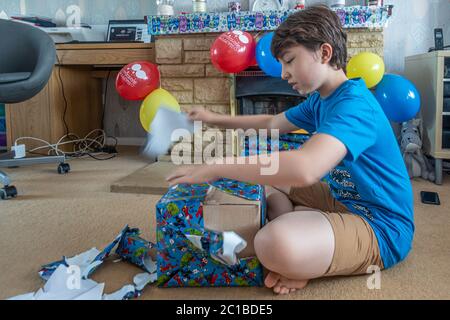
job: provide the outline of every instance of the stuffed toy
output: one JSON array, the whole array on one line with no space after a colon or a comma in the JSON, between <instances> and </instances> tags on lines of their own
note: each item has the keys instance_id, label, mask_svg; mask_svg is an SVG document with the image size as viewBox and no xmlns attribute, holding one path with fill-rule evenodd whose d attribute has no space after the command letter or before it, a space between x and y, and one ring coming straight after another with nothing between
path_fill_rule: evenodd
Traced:
<instances>
[{"instance_id":1,"label":"stuffed toy","mask_svg":"<svg viewBox=\"0 0 450 320\"><path fill-rule=\"evenodd\" d=\"M435 181L435 175L434 170L430 162L424 155L422 151L422 145L420 125L422 120L418 119L412 119L402 124L401 135L399 139L403 158L410 178L419 177L431 181Z\"/></svg>"}]
</instances>

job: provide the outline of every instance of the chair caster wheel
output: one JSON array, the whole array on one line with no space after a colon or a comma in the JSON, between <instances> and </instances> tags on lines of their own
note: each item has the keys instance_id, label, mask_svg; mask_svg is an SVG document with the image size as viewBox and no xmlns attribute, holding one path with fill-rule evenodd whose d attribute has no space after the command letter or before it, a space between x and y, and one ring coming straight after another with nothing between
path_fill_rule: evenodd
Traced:
<instances>
[{"instance_id":1,"label":"chair caster wheel","mask_svg":"<svg viewBox=\"0 0 450 320\"><path fill-rule=\"evenodd\" d=\"M61 163L60 165L59 163L58 169L58 173L61 174L65 174L69 172L70 170L70 165L66 163Z\"/></svg>"},{"instance_id":2,"label":"chair caster wheel","mask_svg":"<svg viewBox=\"0 0 450 320\"><path fill-rule=\"evenodd\" d=\"M4 188L0 189L0 197L2 200L6 200L8 199L17 197L17 189L13 186L5 186Z\"/></svg>"}]
</instances>

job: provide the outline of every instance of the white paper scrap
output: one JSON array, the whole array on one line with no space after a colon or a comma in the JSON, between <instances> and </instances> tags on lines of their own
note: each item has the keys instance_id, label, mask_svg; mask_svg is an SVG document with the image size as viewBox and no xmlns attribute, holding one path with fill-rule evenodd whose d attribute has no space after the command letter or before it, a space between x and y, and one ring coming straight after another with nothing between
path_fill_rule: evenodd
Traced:
<instances>
[{"instance_id":1,"label":"white paper scrap","mask_svg":"<svg viewBox=\"0 0 450 320\"><path fill-rule=\"evenodd\" d=\"M136 275L133 280L134 283L137 290L141 291L143 288L149 284L154 283L157 279L157 274L155 273L149 274L151 273L143 273Z\"/></svg>"},{"instance_id":2,"label":"white paper scrap","mask_svg":"<svg viewBox=\"0 0 450 320\"><path fill-rule=\"evenodd\" d=\"M90 290L80 295L73 300L102 300L103 293L105 285L106 284L103 283L99 284Z\"/></svg>"},{"instance_id":3,"label":"white paper scrap","mask_svg":"<svg viewBox=\"0 0 450 320\"><path fill-rule=\"evenodd\" d=\"M223 254L221 258L226 261L228 265L235 265L238 261L236 254L242 251L247 246L247 242L237 234L231 231L223 232Z\"/></svg>"},{"instance_id":4,"label":"white paper scrap","mask_svg":"<svg viewBox=\"0 0 450 320\"><path fill-rule=\"evenodd\" d=\"M180 133L173 138L177 139L190 134L194 133L194 123L190 121L185 113L179 113L163 106L158 109L158 110L151 124L151 132L148 136L146 145L143 149L142 154L148 157L156 157L167 153L174 141L172 141L172 135L175 133ZM175 130L180 130L176 132Z\"/></svg>"}]
</instances>

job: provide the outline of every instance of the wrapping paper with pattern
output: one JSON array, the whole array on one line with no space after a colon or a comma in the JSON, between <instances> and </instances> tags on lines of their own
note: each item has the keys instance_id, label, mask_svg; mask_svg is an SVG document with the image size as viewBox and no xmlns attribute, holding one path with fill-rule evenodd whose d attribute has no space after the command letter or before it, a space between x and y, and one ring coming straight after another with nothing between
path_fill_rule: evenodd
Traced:
<instances>
[{"instance_id":1,"label":"wrapping paper with pattern","mask_svg":"<svg viewBox=\"0 0 450 320\"><path fill-rule=\"evenodd\" d=\"M264 139L260 139L256 136L254 137L245 137L245 143L244 148L242 151L242 156L246 156L257 155L263 152L267 151L269 154L272 150L272 141L270 138ZM296 150L300 148L310 137L310 135L304 134L298 134L290 133L288 134L280 135L279 140L279 151L283 151Z\"/></svg>"},{"instance_id":2,"label":"wrapping paper with pattern","mask_svg":"<svg viewBox=\"0 0 450 320\"><path fill-rule=\"evenodd\" d=\"M139 267L145 271L152 273L156 271L156 265L150 254L151 249L156 251L156 246L152 243L145 240L140 237L140 233L139 229L130 229L121 240L115 252L124 260L129 262Z\"/></svg>"},{"instance_id":3,"label":"wrapping paper with pattern","mask_svg":"<svg viewBox=\"0 0 450 320\"><path fill-rule=\"evenodd\" d=\"M89 263L84 267L84 271L81 276L85 279L89 278L92 274L98 267L110 254L112 250L129 231L130 230L128 226L126 226L115 239L100 252L92 259L87 259L85 263ZM64 257L60 260L43 266L39 272L39 274L43 279L47 281L48 279L58 267L61 263L67 267L70 265L70 258ZM95 252L93 248L90 252Z\"/></svg>"}]
</instances>

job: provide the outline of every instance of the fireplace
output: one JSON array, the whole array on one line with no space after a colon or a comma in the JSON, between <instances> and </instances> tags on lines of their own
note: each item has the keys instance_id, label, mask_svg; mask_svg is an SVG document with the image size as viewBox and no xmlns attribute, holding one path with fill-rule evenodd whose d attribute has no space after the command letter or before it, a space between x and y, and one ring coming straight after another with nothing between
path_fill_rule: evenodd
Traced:
<instances>
[{"instance_id":1,"label":"fireplace","mask_svg":"<svg viewBox=\"0 0 450 320\"><path fill-rule=\"evenodd\" d=\"M276 78L267 76L260 70L250 70L250 69L236 75L235 86L235 96L237 101L236 110L236 114L241 115L248 115L269 114L273 115L281 113L299 104L307 98L301 95L296 91L291 88L287 81L280 78Z\"/></svg>"},{"instance_id":2,"label":"fireplace","mask_svg":"<svg viewBox=\"0 0 450 320\"><path fill-rule=\"evenodd\" d=\"M237 74L234 81L234 88L230 91L234 92L235 115L258 115L265 114L274 115L282 113L287 110L298 105L306 99L306 96L300 95L297 91L293 90L286 80L281 79L268 76L258 68L251 68ZM244 141L250 139L247 131L245 136L240 132L235 132L233 142L234 146L233 148L235 155L242 155L244 146Z\"/></svg>"}]
</instances>

